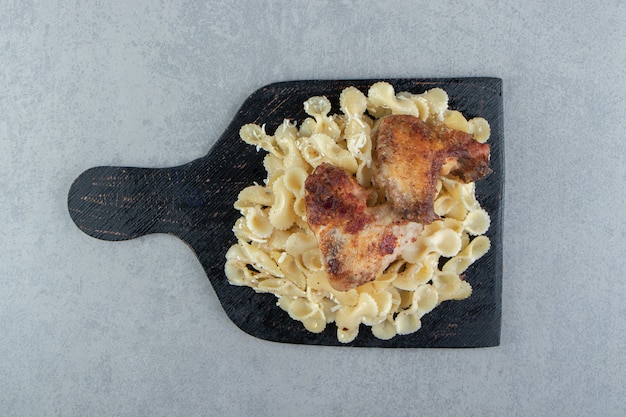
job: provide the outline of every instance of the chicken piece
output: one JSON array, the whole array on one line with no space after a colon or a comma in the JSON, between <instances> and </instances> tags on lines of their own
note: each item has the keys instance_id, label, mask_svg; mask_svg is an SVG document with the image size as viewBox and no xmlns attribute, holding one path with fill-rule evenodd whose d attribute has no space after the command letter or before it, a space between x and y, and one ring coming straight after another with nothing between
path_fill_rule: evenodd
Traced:
<instances>
[{"instance_id":1,"label":"chicken piece","mask_svg":"<svg viewBox=\"0 0 626 417\"><path fill-rule=\"evenodd\" d=\"M358 184L356 180L341 169L328 163L323 163L305 181L307 222L316 237L326 265L329 281L333 288L344 291L374 280L378 276L395 260L409 243L414 242L423 229L422 225L402 218L387 204L368 208L366 201L370 192Z\"/></svg>"},{"instance_id":2,"label":"chicken piece","mask_svg":"<svg viewBox=\"0 0 626 417\"><path fill-rule=\"evenodd\" d=\"M443 174L457 178L466 183L473 182L491 173L489 166L490 146L476 141L467 133L442 126L432 126L413 116L407 115L393 115L382 118L376 130L377 173L374 178L380 187L385 190L387 198L393 207L406 219L427 224L439 218L434 212L434 202L437 178L444 166Z\"/></svg>"}]
</instances>

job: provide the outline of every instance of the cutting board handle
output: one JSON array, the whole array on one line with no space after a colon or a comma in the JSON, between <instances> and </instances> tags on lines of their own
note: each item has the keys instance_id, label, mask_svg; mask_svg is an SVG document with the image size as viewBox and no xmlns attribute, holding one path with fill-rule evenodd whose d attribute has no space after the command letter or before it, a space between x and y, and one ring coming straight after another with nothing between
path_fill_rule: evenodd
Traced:
<instances>
[{"instance_id":1,"label":"cutting board handle","mask_svg":"<svg viewBox=\"0 0 626 417\"><path fill-rule=\"evenodd\" d=\"M184 234L201 220L206 222L208 207L216 196L215 186L210 180L210 173L206 172L206 166L197 160L182 166L167 168L143 168L106 166L91 168L81 174L74 182L70 188L68 196L68 207L71 218L82 231L95 238L111 241L127 240L153 233L168 233L184 238Z\"/></svg>"}]
</instances>

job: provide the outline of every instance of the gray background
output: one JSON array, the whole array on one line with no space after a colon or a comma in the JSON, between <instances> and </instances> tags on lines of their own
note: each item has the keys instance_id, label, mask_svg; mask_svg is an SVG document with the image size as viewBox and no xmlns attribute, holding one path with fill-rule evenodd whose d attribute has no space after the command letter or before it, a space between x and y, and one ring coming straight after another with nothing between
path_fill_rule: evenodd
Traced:
<instances>
[{"instance_id":1,"label":"gray background","mask_svg":"<svg viewBox=\"0 0 626 417\"><path fill-rule=\"evenodd\" d=\"M4 416L385 415L492 415L625 416L626 216L626 98L626 7L623 1L486 1L462 2L250 1L0 1L0 414ZM101 242L78 231L68 216L65 199L71 182L86 168L101 165L162 167L182 164L206 154L250 92L274 81L315 78L494 76L504 79L506 174L502 345L496 348L465 350L389 350L291 346L262 341L246 335L227 319L198 261L183 243L170 236L155 235L122 243Z\"/></svg>"}]
</instances>

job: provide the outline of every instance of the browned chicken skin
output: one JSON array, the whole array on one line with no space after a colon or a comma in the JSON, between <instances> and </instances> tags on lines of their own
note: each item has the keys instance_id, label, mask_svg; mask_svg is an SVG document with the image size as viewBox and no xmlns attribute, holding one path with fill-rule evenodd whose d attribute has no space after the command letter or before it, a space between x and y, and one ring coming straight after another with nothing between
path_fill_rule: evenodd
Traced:
<instances>
[{"instance_id":1,"label":"browned chicken skin","mask_svg":"<svg viewBox=\"0 0 626 417\"><path fill-rule=\"evenodd\" d=\"M376 131L377 183L387 194L388 203L372 207L366 206L370 191L360 186L354 178L336 166L323 162L305 181L307 222L316 237L325 262L330 284L337 290L347 290L372 281L384 271L423 230L423 224L428 224L439 217L433 212L437 178L445 164L445 174L459 179L464 182L474 181L489 174L489 145L478 143L469 134L441 126L433 127L412 116L394 115L381 120Z\"/></svg>"},{"instance_id":2,"label":"browned chicken skin","mask_svg":"<svg viewBox=\"0 0 626 417\"><path fill-rule=\"evenodd\" d=\"M315 234L326 265L330 284L337 290L347 290L371 281L381 274L399 255L406 245L415 240L422 230L420 224L403 219L387 204L375 207L367 207L366 202L369 192L358 184L355 179L339 168L330 164L323 163L305 181L307 218L308 224Z\"/></svg>"},{"instance_id":3,"label":"browned chicken skin","mask_svg":"<svg viewBox=\"0 0 626 417\"><path fill-rule=\"evenodd\" d=\"M375 178L379 186L385 190L387 197L394 209L401 213L406 219L427 224L438 218L433 209L437 178L444 163L449 170L449 175L467 183L475 181L491 173L489 165L490 148L488 144L482 144L474 140L470 134L442 126L432 126L413 116L407 115L392 115L381 119L376 131L377 172Z\"/></svg>"}]
</instances>

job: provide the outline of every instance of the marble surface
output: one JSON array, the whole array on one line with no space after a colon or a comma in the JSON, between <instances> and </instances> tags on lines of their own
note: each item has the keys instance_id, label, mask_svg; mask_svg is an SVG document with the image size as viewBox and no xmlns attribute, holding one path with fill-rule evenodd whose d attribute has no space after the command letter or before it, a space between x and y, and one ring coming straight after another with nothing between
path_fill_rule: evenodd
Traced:
<instances>
[{"instance_id":1,"label":"marble surface","mask_svg":"<svg viewBox=\"0 0 626 417\"><path fill-rule=\"evenodd\" d=\"M0 1L0 408L2 416L257 416L370 415L513 416L626 415L624 376L626 372L626 257L626 143L624 139L626 98L626 4L618 1L475 1L463 6L459 2L253 1L4 1ZM502 343L496 348L461 350L387 350L296 346L261 341L243 333L227 319L198 261L183 243L170 236L154 235L115 244L90 238L75 227L67 213L66 198L70 183L84 170L97 165L176 166L206 154L246 97L258 87L276 81L317 78L429 77L494 76L504 79L506 166Z\"/></svg>"}]
</instances>

